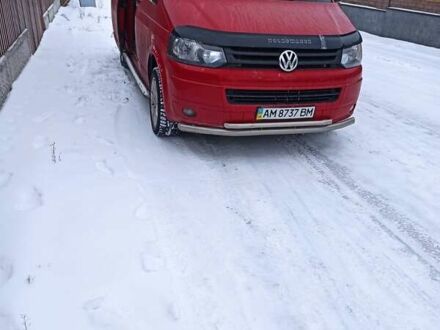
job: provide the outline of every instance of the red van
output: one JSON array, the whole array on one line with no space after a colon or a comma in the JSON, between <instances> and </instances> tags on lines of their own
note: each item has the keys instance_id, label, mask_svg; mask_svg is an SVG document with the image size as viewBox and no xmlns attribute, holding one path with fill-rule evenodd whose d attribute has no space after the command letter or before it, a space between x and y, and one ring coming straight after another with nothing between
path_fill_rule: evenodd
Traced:
<instances>
[{"instance_id":1,"label":"red van","mask_svg":"<svg viewBox=\"0 0 440 330\"><path fill-rule=\"evenodd\" d=\"M310 133L323 132L345 127L354 123L353 113L359 96L362 78L362 38L340 7L337 1L327 0L292 1L281 0L112 0L112 13L115 38L121 53L121 63L131 71L142 92L150 98L150 115L153 132L159 136L170 136L180 131L195 133L230 136L241 136Z\"/></svg>"}]
</instances>

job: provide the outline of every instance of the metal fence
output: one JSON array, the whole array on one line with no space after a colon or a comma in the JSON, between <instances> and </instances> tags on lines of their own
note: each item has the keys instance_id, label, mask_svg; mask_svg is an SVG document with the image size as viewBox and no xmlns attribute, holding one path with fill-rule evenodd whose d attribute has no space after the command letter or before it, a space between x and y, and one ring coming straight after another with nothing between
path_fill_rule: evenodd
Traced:
<instances>
[{"instance_id":1,"label":"metal fence","mask_svg":"<svg viewBox=\"0 0 440 330\"><path fill-rule=\"evenodd\" d=\"M36 50L41 40L44 30L44 26L43 15L54 1L55 0L0 0L0 58L17 39L24 30L28 28L30 45L33 53Z\"/></svg>"}]
</instances>

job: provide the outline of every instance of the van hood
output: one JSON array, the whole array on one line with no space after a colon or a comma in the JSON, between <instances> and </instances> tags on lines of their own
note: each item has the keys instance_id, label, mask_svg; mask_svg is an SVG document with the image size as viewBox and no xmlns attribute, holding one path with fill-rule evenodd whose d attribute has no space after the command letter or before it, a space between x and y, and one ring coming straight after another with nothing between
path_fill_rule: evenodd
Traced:
<instances>
[{"instance_id":1,"label":"van hood","mask_svg":"<svg viewBox=\"0 0 440 330\"><path fill-rule=\"evenodd\" d=\"M192 26L212 30L231 32L262 34L311 36L312 35L345 35L357 31L338 4L307 1L283 0L163 0L170 20L174 27L185 26Z\"/></svg>"}]
</instances>

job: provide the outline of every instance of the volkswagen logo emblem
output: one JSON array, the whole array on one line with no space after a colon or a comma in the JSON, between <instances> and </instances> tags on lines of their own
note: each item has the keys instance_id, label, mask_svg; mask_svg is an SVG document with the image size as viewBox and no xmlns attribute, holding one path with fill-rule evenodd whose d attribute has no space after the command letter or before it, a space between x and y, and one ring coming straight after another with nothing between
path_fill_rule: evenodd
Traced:
<instances>
[{"instance_id":1,"label":"volkswagen logo emblem","mask_svg":"<svg viewBox=\"0 0 440 330\"><path fill-rule=\"evenodd\" d=\"M296 53L294 51L290 50L286 50L280 55L279 60L279 65L282 70L286 72L291 72L295 70L297 68L298 64L298 57Z\"/></svg>"}]
</instances>

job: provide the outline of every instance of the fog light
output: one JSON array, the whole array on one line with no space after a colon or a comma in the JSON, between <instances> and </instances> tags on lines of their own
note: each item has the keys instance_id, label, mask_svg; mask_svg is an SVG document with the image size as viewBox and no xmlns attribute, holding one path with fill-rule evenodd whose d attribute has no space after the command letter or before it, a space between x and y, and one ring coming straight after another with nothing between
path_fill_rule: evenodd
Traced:
<instances>
[{"instance_id":1,"label":"fog light","mask_svg":"<svg viewBox=\"0 0 440 330\"><path fill-rule=\"evenodd\" d=\"M183 109L183 113L187 116L189 117L193 117L196 116L196 112L192 109L188 108L184 108L186 109Z\"/></svg>"}]
</instances>

